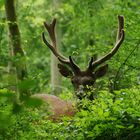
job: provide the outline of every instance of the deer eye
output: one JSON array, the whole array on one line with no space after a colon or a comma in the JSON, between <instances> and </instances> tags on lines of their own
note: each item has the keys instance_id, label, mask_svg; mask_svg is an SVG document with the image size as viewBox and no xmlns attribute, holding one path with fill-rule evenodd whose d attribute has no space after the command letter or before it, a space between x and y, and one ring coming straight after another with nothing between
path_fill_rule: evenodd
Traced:
<instances>
[{"instance_id":1,"label":"deer eye","mask_svg":"<svg viewBox=\"0 0 140 140\"><path fill-rule=\"evenodd\" d=\"M71 81L73 85L74 82L75 81Z\"/></svg>"},{"instance_id":2,"label":"deer eye","mask_svg":"<svg viewBox=\"0 0 140 140\"><path fill-rule=\"evenodd\" d=\"M74 84L74 80L72 78L71 83Z\"/></svg>"}]
</instances>

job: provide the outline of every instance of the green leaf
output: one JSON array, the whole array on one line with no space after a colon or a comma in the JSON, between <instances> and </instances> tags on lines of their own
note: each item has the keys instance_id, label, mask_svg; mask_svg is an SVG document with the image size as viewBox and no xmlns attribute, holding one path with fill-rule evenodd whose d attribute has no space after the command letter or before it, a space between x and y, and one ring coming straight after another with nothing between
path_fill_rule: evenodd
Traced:
<instances>
[{"instance_id":1,"label":"green leaf","mask_svg":"<svg viewBox=\"0 0 140 140\"><path fill-rule=\"evenodd\" d=\"M134 124L133 124L128 127L130 129L134 128Z\"/></svg>"},{"instance_id":2,"label":"green leaf","mask_svg":"<svg viewBox=\"0 0 140 140\"><path fill-rule=\"evenodd\" d=\"M20 82L18 86L20 90L21 90L25 91L33 88L36 84L35 80L27 79L25 80Z\"/></svg>"},{"instance_id":3,"label":"green leaf","mask_svg":"<svg viewBox=\"0 0 140 140\"><path fill-rule=\"evenodd\" d=\"M0 112L0 130L8 127L11 123L11 118L9 114L6 114L6 112Z\"/></svg>"},{"instance_id":4,"label":"green leaf","mask_svg":"<svg viewBox=\"0 0 140 140\"><path fill-rule=\"evenodd\" d=\"M40 107L38 106L42 105L43 101L40 99L36 98L32 98L28 97L30 98L26 98L24 103L26 103L24 104L28 107Z\"/></svg>"},{"instance_id":5,"label":"green leaf","mask_svg":"<svg viewBox=\"0 0 140 140\"><path fill-rule=\"evenodd\" d=\"M126 128L122 125L118 125L117 123L116 127L119 128L123 129Z\"/></svg>"},{"instance_id":6,"label":"green leaf","mask_svg":"<svg viewBox=\"0 0 140 140\"><path fill-rule=\"evenodd\" d=\"M20 113L23 108L23 106L22 105L15 102L13 105L13 110L12 110L14 114Z\"/></svg>"},{"instance_id":7,"label":"green leaf","mask_svg":"<svg viewBox=\"0 0 140 140\"><path fill-rule=\"evenodd\" d=\"M0 10L4 5L5 0L0 0Z\"/></svg>"}]
</instances>

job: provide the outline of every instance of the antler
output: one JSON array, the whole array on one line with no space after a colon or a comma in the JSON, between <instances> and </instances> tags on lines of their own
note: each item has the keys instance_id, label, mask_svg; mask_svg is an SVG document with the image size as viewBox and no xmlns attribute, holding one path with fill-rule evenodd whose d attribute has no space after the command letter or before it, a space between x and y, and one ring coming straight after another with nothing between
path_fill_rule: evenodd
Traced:
<instances>
[{"instance_id":1,"label":"antler","mask_svg":"<svg viewBox=\"0 0 140 140\"><path fill-rule=\"evenodd\" d=\"M58 59L60 62L65 64L71 67L74 73L76 73L80 72L80 68L78 67L70 55L69 58L67 58L59 53L57 49L56 39L55 35L55 31L56 19L53 19L52 23L48 24L47 22L44 22L44 25L48 32L51 40L52 41L52 45L46 40L44 32L42 33L42 37L44 42L49 48L52 52Z\"/></svg>"},{"instance_id":2,"label":"antler","mask_svg":"<svg viewBox=\"0 0 140 140\"><path fill-rule=\"evenodd\" d=\"M56 43L55 31L56 19L53 19L52 23L48 24L49 23L44 22L44 25L48 32L51 40L52 41L52 45L46 40L44 32L42 33L42 37L44 42L49 48L52 52L58 59L61 63L63 63L67 65L72 69L75 74L80 73L78 72L82 72L81 71L79 67L74 61L70 55L69 58L67 58L58 52L57 48ZM87 71L91 71L101 64L110 59L111 59L112 56L117 52L121 45L124 39L125 34L124 31L124 20L123 16L118 16L118 32L115 46L114 47L110 52L101 58L95 61L94 61L92 56L88 66Z\"/></svg>"},{"instance_id":3,"label":"antler","mask_svg":"<svg viewBox=\"0 0 140 140\"><path fill-rule=\"evenodd\" d=\"M111 59L112 56L117 52L121 45L124 39L125 33L124 32L124 28L123 30L124 26L124 17L122 16L118 16L118 29L117 40L115 45L113 49L107 54L98 60L97 59L94 63L93 60L93 59L92 57L89 63L89 65L87 69L88 70L90 70L95 68L106 61L110 59Z\"/></svg>"}]
</instances>

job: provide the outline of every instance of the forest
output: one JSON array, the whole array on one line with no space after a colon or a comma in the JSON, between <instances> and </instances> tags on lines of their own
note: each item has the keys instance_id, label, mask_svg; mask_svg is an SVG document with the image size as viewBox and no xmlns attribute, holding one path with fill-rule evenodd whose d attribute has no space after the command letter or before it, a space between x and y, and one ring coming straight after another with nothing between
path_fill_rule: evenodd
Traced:
<instances>
[{"instance_id":1,"label":"forest","mask_svg":"<svg viewBox=\"0 0 140 140\"><path fill-rule=\"evenodd\" d=\"M0 0L0 140L140 140L140 0L23 0Z\"/></svg>"}]
</instances>

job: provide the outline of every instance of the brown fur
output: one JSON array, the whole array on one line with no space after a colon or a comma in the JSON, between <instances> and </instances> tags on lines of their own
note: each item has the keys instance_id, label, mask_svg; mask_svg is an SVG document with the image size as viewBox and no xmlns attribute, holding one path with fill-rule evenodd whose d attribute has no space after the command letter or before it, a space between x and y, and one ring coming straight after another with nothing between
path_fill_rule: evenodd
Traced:
<instances>
[{"instance_id":1,"label":"brown fur","mask_svg":"<svg viewBox=\"0 0 140 140\"><path fill-rule=\"evenodd\" d=\"M49 119L53 120L57 120L64 116L68 116L69 117L74 116L74 115L76 112L75 108L73 103L69 101L65 101L54 95L44 94L36 94L31 97L36 98L43 100L43 101L48 103L49 104L48 108L51 113L51 116L50 114Z\"/></svg>"}]
</instances>

